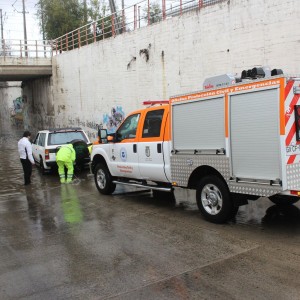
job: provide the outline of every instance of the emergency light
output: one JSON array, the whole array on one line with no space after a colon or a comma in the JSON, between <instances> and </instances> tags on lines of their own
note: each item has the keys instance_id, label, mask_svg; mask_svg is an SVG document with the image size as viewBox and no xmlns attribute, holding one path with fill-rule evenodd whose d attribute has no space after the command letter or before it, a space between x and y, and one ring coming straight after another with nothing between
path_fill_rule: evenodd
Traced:
<instances>
[{"instance_id":1,"label":"emergency light","mask_svg":"<svg viewBox=\"0 0 300 300\"><path fill-rule=\"evenodd\" d=\"M283 73L284 72L280 69L273 69L271 72L271 76L273 76L282 75Z\"/></svg>"}]
</instances>

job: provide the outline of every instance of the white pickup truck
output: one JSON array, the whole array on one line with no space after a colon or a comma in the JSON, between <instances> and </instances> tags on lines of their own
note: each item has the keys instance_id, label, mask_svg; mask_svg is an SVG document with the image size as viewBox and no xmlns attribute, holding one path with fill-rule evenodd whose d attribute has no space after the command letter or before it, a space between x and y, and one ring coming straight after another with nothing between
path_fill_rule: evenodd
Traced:
<instances>
[{"instance_id":1,"label":"white pickup truck","mask_svg":"<svg viewBox=\"0 0 300 300\"><path fill-rule=\"evenodd\" d=\"M91 164L98 190L103 194L112 194L117 184L127 184L151 189L157 192L172 193L174 187L196 189L196 199L199 209L206 219L212 222L221 223L235 216L241 203L246 204L248 199L255 200L262 196L268 197L275 203L291 204L299 200L300 188L300 79L279 75L262 78L246 79L235 83L230 76L224 76L218 81L206 81L207 90L171 97L168 104L159 104L133 112L127 117L117 130L113 137L107 136L106 130L100 130L99 144L92 147Z\"/></svg>"}]
</instances>

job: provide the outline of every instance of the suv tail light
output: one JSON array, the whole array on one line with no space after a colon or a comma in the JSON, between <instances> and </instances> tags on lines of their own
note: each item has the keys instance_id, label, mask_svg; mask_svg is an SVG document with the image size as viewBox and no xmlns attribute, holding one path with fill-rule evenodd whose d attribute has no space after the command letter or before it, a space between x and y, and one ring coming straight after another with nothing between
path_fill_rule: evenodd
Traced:
<instances>
[{"instance_id":1,"label":"suv tail light","mask_svg":"<svg viewBox=\"0 0 300 300\"><path fill-rule=\"evenodd\" d=\"M49 160L50 156L49 158L49 150L45 150L45 160Z\"/></svg>"}]
</instances>

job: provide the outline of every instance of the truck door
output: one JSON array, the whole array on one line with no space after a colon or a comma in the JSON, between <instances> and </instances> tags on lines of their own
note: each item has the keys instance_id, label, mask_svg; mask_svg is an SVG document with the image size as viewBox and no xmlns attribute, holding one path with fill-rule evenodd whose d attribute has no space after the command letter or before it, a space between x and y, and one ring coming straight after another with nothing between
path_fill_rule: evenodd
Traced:
<instances>
[{"instance_id":1,"label":"truck door","mask_svg":"<svg viewBox=\"0 0 300 300\"><path fill-rule=\"evenodd\" d=\"M140 171L141 175L141 179L156 181L166 182L167 178L165 173L164 148L164 132L165 126L162 125L166 123L167 115L167 110L163 108L157 107L156 109L150 110L145 114L143 121L143 125L140 139L138 145L138 158Z\"/></svg>"},{"instance_id":2,"label":"truck door","mask_svg":"<svg viewBox=\"0 0 300 300\"><path fill-rule=\"evenodd\" d=\"M140 175L138 163L137 142L138 126L140 119L140 113L129 115L115 133L115 143L111 144L110 149L110 170L112 175L115 176L133 178L140 178Z\"/></svg>"},{"instance_id":3,"label":"truck door","mask_svg":"<svg viewBox=\"0 0 300 300\"><path fill-rule=\"evenodd\" d=\"M38 152L39 148L38 141L39 143L40 134L38 133L32 144L32 152L34 160L39 162L40 158L39 159L39 154Z\"/></svg>"}]
</instances>

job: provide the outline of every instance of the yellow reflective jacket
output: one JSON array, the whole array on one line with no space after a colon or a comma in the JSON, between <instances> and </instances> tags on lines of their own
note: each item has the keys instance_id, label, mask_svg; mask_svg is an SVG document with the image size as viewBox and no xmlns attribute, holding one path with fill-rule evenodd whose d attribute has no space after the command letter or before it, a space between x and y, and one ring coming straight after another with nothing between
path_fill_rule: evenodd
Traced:
<instances>
[{"instance_id":1,"label":"yellow reflective jacket","mask_svg":"<svg viewBox=\"0 0 300 300\"><path fill-rule=\"evenodd\" d=\"M63 146L59 149L59 150L56 155L56 161L73 162L75 161L76 157L76 153L74 149L72 144L68 144Z\"/></svg>"},{"instance_id":2,"label":"yellow reflective jacket","mask_svg":"<svg viewBox=\"0 0 300 300\"><path fill-rule=\"evenodd\" d=\"M92 147L94 146L91 145L89 146L88 147L89 154L91 154L92 150Z\"/></svg>"}]
</instances>

